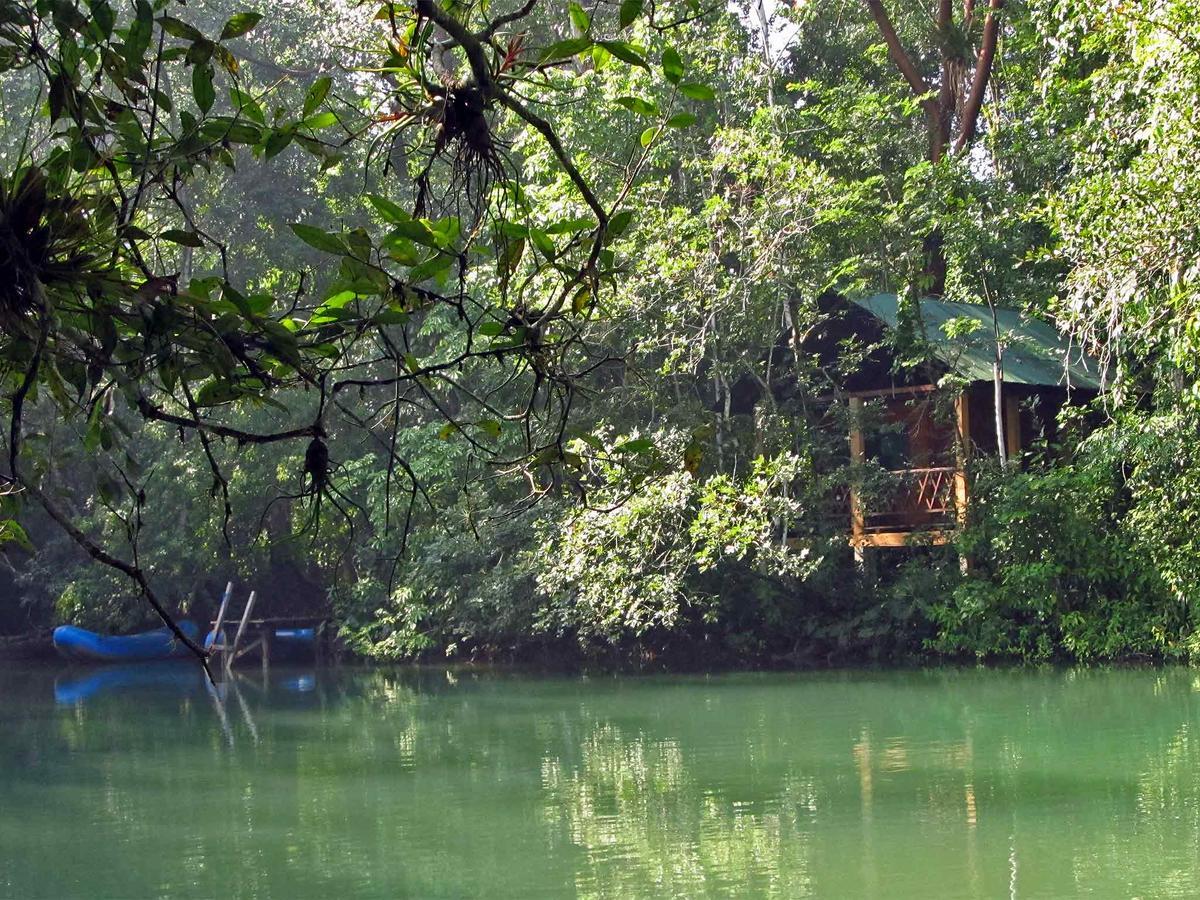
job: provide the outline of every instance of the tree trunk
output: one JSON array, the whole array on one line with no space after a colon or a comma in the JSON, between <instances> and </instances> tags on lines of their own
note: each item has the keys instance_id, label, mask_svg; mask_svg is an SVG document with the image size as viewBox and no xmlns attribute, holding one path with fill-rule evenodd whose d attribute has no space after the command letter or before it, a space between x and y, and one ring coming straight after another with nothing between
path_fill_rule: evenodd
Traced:
<instances>
[{"instance_id":1,"label":"tree trunk","mask_svg":"<svg viewBox=\"0 0 1200 900\"><path fill-rule=\"evenodd\" d=\"M998 457L1002 468L1007 468L1008 462L1008 454L1006 444L1006 432L1004 427L1003 408L1003 348L996 307L989 295L988 303L992 318L994 346L995 355L993 364L994 406L994 420Z\"/></svg>"},{"instance_id":2,"label":"tree trunk","mask_svg":"<svg viewBox=\"0 0 1200 900\"><path fill-rule=\"evenodd\" d=\"M953 137L952 154L964 153L976 135L979 116L993 69L998 42L999 12L1003 9L1005 0L990 0L968 92L964 91L968 72L966 59L949 38L955 28L952 0L938 0L935 18L937 38L941 46L940 63L936 79L936 97L934 84L921 73L905 50L881 0L864 0L876 24L898 71L915 95L923 98L929 133L927 159L935 165L943 160ZM923 290L934 297L944 294L947 267L944 238L941 230L935 227L924 239ZM974 16L975 0L963 0L961 31L967 31Z\"/></svg>"}]
</instances>

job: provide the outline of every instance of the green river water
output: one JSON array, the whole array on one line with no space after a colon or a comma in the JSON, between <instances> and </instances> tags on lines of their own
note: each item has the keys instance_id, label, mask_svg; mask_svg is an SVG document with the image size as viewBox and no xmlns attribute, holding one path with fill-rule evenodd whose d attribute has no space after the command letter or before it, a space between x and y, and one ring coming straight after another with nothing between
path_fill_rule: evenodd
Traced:
<instances>
[{"instance_id":1,"label":"green river water","mask_svg":"<svg viewBox=\"0 0 1200 900\"><path fill-rule=\"evenodd\" d=\"M0 669L0 896L16 898L597 897L1200 897L1200 673L1179 669L867 672L666 677L537 677L491 672L392 669L286 670L240 676L220 703L189 664L160 669Z\"/></svg>"}]
</instances>

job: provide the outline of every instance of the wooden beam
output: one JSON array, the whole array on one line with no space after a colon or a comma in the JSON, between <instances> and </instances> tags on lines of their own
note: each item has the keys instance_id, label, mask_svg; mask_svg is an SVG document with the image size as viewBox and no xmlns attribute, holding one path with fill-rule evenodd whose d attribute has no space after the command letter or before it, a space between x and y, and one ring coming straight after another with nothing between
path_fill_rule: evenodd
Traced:
<instances>
[{"instance_id":1,"label":"wooden beam","mask_svg":"<svg viewBox=\"0 0 1200 900\"><path fill-rule=\"evenodd\" d=\"M853 398L864 398L895 397L936 392L939 388L934 383L908 386L895 386L888 388L859 391L845 391L845 396Z\"/></svg>"},{"instance_id":2,"label":"wooden beam","mask_svg":"<svg viewBox=\"0 0 1200 900\"><path fill-rule=\"evenodd\" d=\"M934 531L873 532L863 534L856 543L855 539L851 537L851 544L857 548L862 547L895 548L944 545L950 542L950 536L946 531L938 530Z\"/></svg>"},{"instance_id":3,"label":"wooden beam","mask_svg":"<svg viewBox=\"0 0 1200 900\"><path fill-rule=\"evenodd\" d=\"M247 628L258 628L270 625L275 625L283 627L313 627L329 622L329 616L316 615L318 616L287 616L256 618L252 618L247 621Z\"/></svg>"}]
</instances>

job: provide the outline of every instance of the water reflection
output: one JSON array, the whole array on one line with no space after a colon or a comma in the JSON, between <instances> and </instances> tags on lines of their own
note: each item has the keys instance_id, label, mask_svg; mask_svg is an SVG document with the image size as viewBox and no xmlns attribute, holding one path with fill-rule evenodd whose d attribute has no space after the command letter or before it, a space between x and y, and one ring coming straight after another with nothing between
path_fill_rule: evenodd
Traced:
<instances>
[{"instance_id":1,"label":"water reflection","mask_svg":"<svg viewBox=\"0 0 1200 900\"><path fill-rule=\"evenodd\" d=\"M174 666L152 675L146 667L71 672L0 670L0 896L146 896L831 897L1053 897L1082 895L1196 896L1200 839L1200 743L1196 729L1198 678L1183 670L956 672L620 679L528 678L498 673L422 670L280 671L237 678L211 694L196 670Z\"/></svg>"},{"instance_id":2,"label":"water reflection","mask_svg":"<svg viewBox=\"0 0 1200 900\"><path fill-rule=\"evenodd\" d=\"M203 674L194 666L178 662L165 662L95 667L72 671L59 676L54 683L55 702L61 705L75 705L103 695L127 691L188 692L203 688Z\"/></svg>"}]
</instances>

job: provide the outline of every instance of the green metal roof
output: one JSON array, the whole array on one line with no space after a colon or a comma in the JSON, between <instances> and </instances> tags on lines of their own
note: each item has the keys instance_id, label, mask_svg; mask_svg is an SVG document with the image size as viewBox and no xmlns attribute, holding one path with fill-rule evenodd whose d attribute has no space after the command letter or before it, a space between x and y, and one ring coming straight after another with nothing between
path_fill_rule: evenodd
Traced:
<instances>
[{"instance_id":1,"label":"green metal roof","mask_svg":"<svg viewBox=\"0 0 1200 900\"><path fill-rule=\"evenodd\" d=\"M1062 386L1098 390L1101 386L1098 364L1078 347L1072 347L1051 325L1012 309L997 309L997 318L1003 346L1003 377L1006 382L1038 386ZM926 337L934 354L954 372L972 381L989 381L993 380L994 334L991 310L986 306L924 298L919 302ZM882 293L853 302L882 320L890 329L898 326L898 299L896 294ZM978 320L979 324L971 334L951 339L942 326L950 319Z\"/></svg>"}]
</instances>

